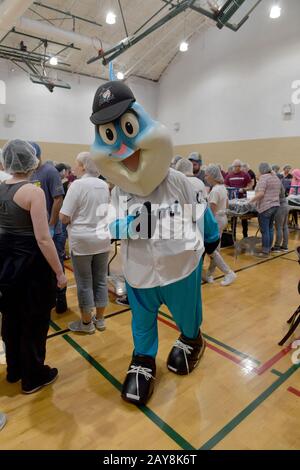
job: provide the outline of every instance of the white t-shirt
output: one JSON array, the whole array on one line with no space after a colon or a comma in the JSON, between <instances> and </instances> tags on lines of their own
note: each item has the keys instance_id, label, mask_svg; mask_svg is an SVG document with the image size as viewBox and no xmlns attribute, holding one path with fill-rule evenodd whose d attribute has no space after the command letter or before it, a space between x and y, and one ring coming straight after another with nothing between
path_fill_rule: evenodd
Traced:
<instances>
[{"instance_id":1,"label":"white t-shirt","mask_svg":"<svg viewBox=\"0 0 300 470\"><path fill-rule=\"evenodd\" d=\"M149 288L167 285L182 279L191 274L196 268L204 251L203 238L196 224L193 220L193 212L188 209L195 205L195 197L192 186L185 175L175 170L170 169L167 176L163 181L150 195L143 197L127 193L116 187L112 190L112 203L118 213L117 217L124 217L121 208L120 198L126 199L126 205L130 214L135 207L139 209L147 201L151 202L151 210L159 213L156 224L157 231L151 239L135 239L122 240L121 251L124 275L129 284L136 288ZM187 225L182 237L177 236L176 228L182 223L182 217L171 211L177 203L182 207L186 205L185 220ZM154 236L162 233L166 227L170 228L170 237Z\"/></svg>"},{"instance_id":2,"label":"white t-shirt","mask_svg":"<svg viewBox=\"0 0 300 470\"><path fill-rule=\"evenodd\" d=\"M221 232L227 224L226 208L227 208L228 195L227 190L224 184L217 184L213 186L209 194L208 199L209 204L214 203L216 206L216 211L215 216L219 226Z\"/></svg>"},{"instance_id":3,"label":"white t-shirt","mask_svg":"<svg viewBox=\"0 0 300 470\"><path fill-rule=\"evenodd\" d=\"M195 192L196 200L199 203L207 199L207 194L205 186L203 182L203 181L196 177L192 176L188 176L188 179L191 184Z\"/></svg>"},{"instance_id":4,"label":"white t-shirt","mask_svg":"<svg viewBox=\"0 0 300 470\"><path fill-rule=\"evenodd\" d=\"M75 255L89 255L107 252L110 250L110 236L108 226L107 216L109 201L109 189L107 183L95 177L85 175L80 179L76 180L70 185L60 212L67 216L72 220L68 226L68 232L71 252Z\"/></svg>"},{"instance_id":5,"label":"white t-shirt","mask_svg":"<svg viewBox=\"0 0 300 470\"><path fill-rule=\"evenodd\" d=\"M11 178L13 177L9 174L1 170L0 171L0 182L3 182Z\"/></svg>"}]
</instances>

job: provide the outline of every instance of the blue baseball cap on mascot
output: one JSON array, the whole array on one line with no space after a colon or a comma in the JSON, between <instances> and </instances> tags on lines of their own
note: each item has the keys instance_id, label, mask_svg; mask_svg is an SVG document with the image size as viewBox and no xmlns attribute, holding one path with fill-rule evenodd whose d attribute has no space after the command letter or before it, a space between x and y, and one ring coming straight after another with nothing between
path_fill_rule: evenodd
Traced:
<instances>
[{"instance_id":1,"label":"blue baseball cap on mascot","mask_svg":"<svg viewBox=\"0 0 300 470\"><path fill-rule=\"evenodd\" d=\"M91 149L94 160L102 175L125 191L136 195L147 196L160 184L167 175L173 155L172 143L167 130L164 126L151 118L146 112L141 105L137 103L133 93L129 87L120 81L110 81L100 86L96 92L93 104L93 112L90 119L95 126L95 140Z\"/></svg>"}]
</instances>

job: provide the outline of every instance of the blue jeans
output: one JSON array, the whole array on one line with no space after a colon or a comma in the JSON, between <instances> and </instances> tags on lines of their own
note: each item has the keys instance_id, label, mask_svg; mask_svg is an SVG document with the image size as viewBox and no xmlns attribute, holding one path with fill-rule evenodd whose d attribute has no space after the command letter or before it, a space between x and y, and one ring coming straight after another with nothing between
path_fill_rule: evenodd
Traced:
<instances>
[{"instance_id":1,"label":"blue jeans","mask_svg":"<svg viewBox=\"0 0 300 470\"><path fill-rule=\"evenodd\" d=\"M64 265L64 260L65 248L66 238L64 233L63 232L62 228L62 224L59 220L55 228L55 232L53 237L53 241L57 251L58 256L62 266L64 272L65 272ZM60 298L64 298L66 294L66 288L60 289L57 286L57 299Z\"/></svg>"},{"instance_id":2,"label":"blue jeans","mask_svg":"<svg viewBox=\"0 0 300 470\"><path fill-rule=\"evenodd\" d=\"M258 215L258 220L260 229L262 236L262 252L268 254L270 253L273 244L274 232L274 223L276 212L277 214L278 207L273 207L263 212Z\"/></svg>"}]
</instances>

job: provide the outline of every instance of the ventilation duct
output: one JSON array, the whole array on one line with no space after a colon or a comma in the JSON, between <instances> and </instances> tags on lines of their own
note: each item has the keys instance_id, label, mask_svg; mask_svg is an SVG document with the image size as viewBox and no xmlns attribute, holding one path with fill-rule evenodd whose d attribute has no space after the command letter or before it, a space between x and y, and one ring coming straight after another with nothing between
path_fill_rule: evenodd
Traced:
<instances>
[{"instance_id":1,"label":"ventilation duct","mask_svg":"<svg viewBox=\"0 0 300 470\"><path fill-rule=\"evenodd\" d=\"M6 35L11 29L11 28L15 26L18 20L25 12L29 8L33 2L32 0L0 0L0 38Z\"/></svg>"},{"instance_id":2,"label":"ventilation duct","mask_svg":"<svg viewBox=\"0 0 300 470\"><path fill-rule=\"evenodd\" d=\"M25 17L21 17L16 24L16 28L20 28L25 32L34 33L44 38L52 37L56 39L54 40L59 40L79 46L83 47L93 47L98 50L103 48L110 47L106 44L103 44L98 38L86 36L72 31L68 31L57 27L47 23L38 21Z\"/></svg>"}]
</instances>

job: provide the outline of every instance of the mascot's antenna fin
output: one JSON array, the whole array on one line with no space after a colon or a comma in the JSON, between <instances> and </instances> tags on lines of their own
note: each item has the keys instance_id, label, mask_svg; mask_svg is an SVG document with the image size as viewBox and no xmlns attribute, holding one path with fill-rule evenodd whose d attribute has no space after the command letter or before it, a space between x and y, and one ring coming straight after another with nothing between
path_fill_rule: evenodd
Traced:
<instances>
[{"instance_id":1,"label":"mascot's antenna fin","mask_svg":"<svg viewBox=\"0 0 300 470\"><path fill-rule=\"evenodd\" d=\"M110 62L109 65L109 77L111 81L115 81L117 80L114 70L113 62Z\"/></svg>"}]
</instances>

